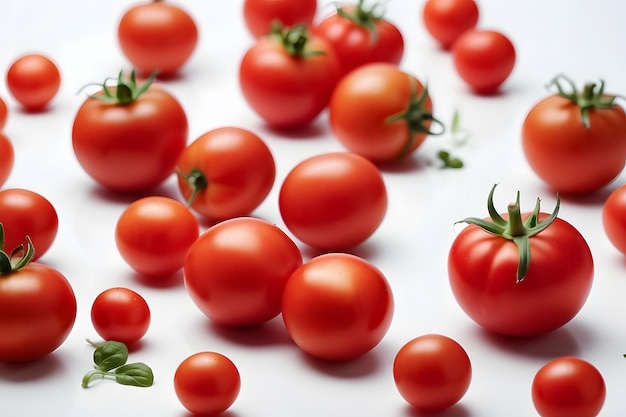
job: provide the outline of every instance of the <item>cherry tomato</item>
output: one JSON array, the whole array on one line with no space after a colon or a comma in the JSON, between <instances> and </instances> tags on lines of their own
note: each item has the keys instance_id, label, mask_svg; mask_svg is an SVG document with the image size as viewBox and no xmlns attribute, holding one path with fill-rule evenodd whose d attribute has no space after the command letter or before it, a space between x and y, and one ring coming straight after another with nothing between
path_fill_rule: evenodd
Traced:
<instances>
[{"instance_id":1,"label":"cherry tomato","mask_svg":"<svg viewBox=\"0 0 626 417\"><path fill-rule=\"evenodd\" d=\"M17 101L28 111L42 111L56 95L60 87L61 81L61 76L58 68L54 62L49 58L40 54L28 54L20 57L11 64L6 75L6 79L8 90Z\"/></svg>"},{"instance_id":2,"label":"cherry tomato","mask_svg":"<svg viewBox=\"0 0 626 417\"><path fill-rule=\"evenodd\" d=\"M584 238L574 226L557 216L559 205L551 215L540 212L538 203L533 212L521 214L519 200L509 205L508 213L500 215L493 209L491 220L471 218L462 221L470 224L457 235L449 251L448 264L449 279L454 297L469 317L489 331L505 335L522 337L540 335L561 327L572 319L584 305L592 286L594 271L592 255L588 245ZM493 188L487 204L492 207ZM482 225L489 225L490 233L483 229Z\"/></svg>"},{"instance_id":3,"label":"cherry tomato","mask_svg":"<svg viewBox=\"0 0 626 417\"><path fill-rule=\"evenodd\" d=\"M362 356L374 348L384 337L390 325L393 316L394 302L392 291L383 273L372 264L357 256L343 253L328 253L313 258L294 271L285 286L282 305L282 317L288 333L296 345L309 355L325 360L342 361L355 359Z\"/></svg>"},{"instance_id":4,"label":"cherry tomato","mask_svg":"<svg viewBox=\"0 0 626 417\"><path fill-rule=\"evenodd\" d=\"M145 276L155 278L168 277L182 269L187 251L199 236L199 224L196 218L187 207L178 201L168 197L156 196L148 196L137 200L130 204L121 215L117 222L115 230L115 241L119 252L123 259L136 271Z\"/></svg>"},{"instance_id":5,"label":"cherry tomato","mask_svg":"<svg viewBox=\"0 0 626 417\"><path fill-rule=\"evenodd\" d=\"M9 177L12 171L14 164L15 158L13 145L9 139L4 133L0 133L0 187L4 184Z\"/></svg>"},{"instance_id":6,"label":"cherry tomato","mask_svg":"<svg viewBox=\"0 0 626 417\"><path fill-rule=\"evenodd\" d=\"M245 0L243 6L243 15L245 24L252 36L256 38L263 36L271 32L272 26L276 21L284 26L294 26L299 24L303 24L310 28L317 11L317 0L301 0L297 1L289 0Z\"/></svg>"},{"instance_id":7,"label":"cherry tomato","mask_svg":"<svg viewBox=\"0 0 626 417\"><path fill-rule=\"evenodd\" d=\"M92 304L91 311L91 320L94 327L97 332L103 339L121 342L127 345L131 345L141 339L146 333L149 327L151 319L151 313L147 302L141 295L130 289L122 287L114 287L101 292L95 299Z\"/></svg>"},{"instance_id":8,"label":"cherry tomato","mask_svg":"<svg viewBox=\"0 0 626 417\"><path fill-rule=\"evenodd\" d=\"M614 189L604 203L602 213L603 228L610 242L622 253L626 255L626 184Z\"/></svg>"},{"instance_id":9,"label":"cherry tomato","mask_svg":"<svg viewBox=\"0 0 626 417\"><path fill-rule=\"evenodd\" d=\"M516 59L515 47L508 37L497 31L489 30L469 29L457 38L452 49L454 65L459 76L478 94L490 94L495 93L511 74L515 65Z\"/></svg>"},{"instance_id":10,"label":"cherry tomato","mask_svg":"<svg viewBox=\"0 0 626 417\"><path fill-rule=\"evenodd\" d=\"M543 366L536 374L532 383L532 398L534 406L541 417L594 417L599 414L605 401L606 389L604 380L597 368L590 363L578 357L566 356L554 359Z\"/></svg>"},{"instance_id":11,"label":"cherry tomato","mask_svg":"<svg viewBox=\"0 0 626 417\"><path fill-rule=\"evenodd\" d=\"M596 191L613 181L623 170L626 159L626 114L623 108L614 102L615 97L604 93L604 83L597 86L593 83L586 84L582 92L578 91L572 81L565 77L559 76L552 81L559 91L542 99L532 107L524 119L521 133L523 150L527 161L534 172L547 184L560 193L583 194ZM560 84L563 80L571 85L571 92L567 92Z\"/></svg>"},{"instance_id":12,"label":"cherry tomato","mask_svg":"<svg viewBox=\"0 0 626 417\"><path fill-rule=\"evenodd\" d=\"M365 64L375 62L384 62L397 65L401 62L404 52L404 38L398 27L384 18L384 13L380 11L381 5L377 3L366 9L363 0L359 0L356 6L339 6L336 12L326 17L314 27L313 33L327 40L332 46L336 53L341 69L342 76L356 68Z\"/></svg>"},{"instance_id":13,"label":"cherry tomato","mask_svg":"<svg viewBox=\"0 0 626 417\"><path fill-rule=\"evenodd\" d=\"M183 196L190 204L192 209L208 219L216 221L249 214L267 197L274 184L276 169L273 156L269 148L262 139L249 130L235 127L222 127L205 133L189 145L178 160L178 185Z\"/></svg>"},{"instance_id":14,"label":"cherry tomato","mask_svg":"<svg viewBox=\"0 0 626 417\"><path fill-rule=\"evenodd\" d=\"M0 99L0 130L1 132L4 128L6 124L8 115L8 109L5 101L1 98Z\"/></svg>"},{"instance_id":15,"label":"cherry tomato","mask_svg":"<svg viewBox=\"0 0 626 417\"><path fill-rule=\"evenodd\" d=\"M422 11L422 19L426 29L429 33L441 46L444 50L449 50L457 39L466 31L475 27L479 19L479 10L478 6L474 0L427 0L424 4Z\"/></svg>"},{"instance_id":16,"label":"cherry tomato","mask_svg":"<svg viewBox=\"0 0 626 417\"><path fill-rule=\"evenodd\" d=\"M239 372L235 364L227 357L222 354L215 352L204 351L193 354L182 361L177 368L174 375L174 386L176 395L183 406L194 415L203 416L212 416L220 414L230 408L238 396L240 390L241 380Z\"/></svg>"},{"instance_id":17,"label":"cherry tomato","mask_svg":"<svg viewBox=\"0 0 626 417\"><path fill-rule=\"evenodd\" d=\"M470 385L472 374L472 368L470 360L464 348L456 341L446 336L437 334L426 334L409 341L397 352L393 365L393 371L394 381L401 396L410 404L419 410L430 412L442 411L456 404L465 394Z\"/></svg>"},{"instance_id":18,"label":"cherry tomato","mask_svg":"<svg viewBox=\"0 0 626 417\"><path fill-rule=\"evenodd\" d=\"M375 163L391 162L402 158L414 152L424 141L430 131L433 120L432 100L421 82L413 76L390 64L373 63L359 67L343 78L338 84L331 98L329 109L330 124L335 137L350 151L367 158Z\"/></svg>"},{"instance_id":19,"label":"cherry tomato","mask_svg":"<svg viewBox=\"0 0 626 417\"><path fill-rule=\"evenodd\" d=\"M276 32L258 39L254 45L246 52L240 64L239 75L240 87L245 99L252 109L271 126L278 128L299 128L312 122L326 107L339 76L339 64L331 46L323 39L316 37L310 37L304 25L286 28L278 28Z\"/></svg>"},{"instance_id":20,"label":"cherry tomato","mask_svg":"<svg viewBox=\"0 0 626 417\"><path fill-rule=\"evenodd\" d=\"M80 107L75 117L72 133L72 143L75 156L82 167L93 179L106 188L118 192L141 192L150 190L160 184L174 172L177 160L186 146L188 130L188 122L184 109L176 98L157 85L151 85L151 78L138 86L133 73L130 80L125 80L120 72L117 86L109 88L87 99Z\"/></svg>"},{"instance_id":21,"label":"cherry tomato","mask_svg":"<svg viewBox=\"0 0 626 417\"><path fill-rule=\"evenodd\" d=\"M34 246L35 252L33 260L37 260L47 252L55 240L58 230L58 216L56 210L50 201L40 194L29 190L13 188L0 191L0 222L4 227L4 251L9 251L17 246L27 244L26 237L30 238Z\"/></svg>"},{"instance_id":22,"label":"cherry tomato","mask_svg":"<svg viewBox=\"0 0 626 417\"><path fill-rule=\"evenodd\" d=\"M184 279L186 288L191 298L203 313L218 324L237 327L259 324L272 319L280 313L282 293L286 282L293 271L302 264L302 256L296 244L278 227L266 221L249 217L237 217L214 225L201 234L189 250L184 262Z\"/></svg>"},{"instance_id":23,"label":"cherry tomato","mask_svg":"<svg viewBox=\"0 0 626 417\"><path fill-rule=\"evenodd\" d=\"M118 25L118 39L120 47L127 58L140 73L146 76L157 70L162 77L172 77L188 61L195 49L198 41L198 30L195 22L187 12L179 7L162 1L155 1L144 4L136 5L125 12Z\"/></svg>"},{"instance_id":24,"label":"cherry tomato","mask_svg":"<svg viewBox=\"0 0 626 417\"><path fill-rule=\"evenodd\" d=\"M368 160L356 154L344 152L333 152L310 157L297 165L287 174L279 192L279 209L286 226L299 240L312 247L325 251L350 249L362 243L374 233L383 221L387 208L387 195L385 183L378 168Z\"/></svg>"}]
</instances>

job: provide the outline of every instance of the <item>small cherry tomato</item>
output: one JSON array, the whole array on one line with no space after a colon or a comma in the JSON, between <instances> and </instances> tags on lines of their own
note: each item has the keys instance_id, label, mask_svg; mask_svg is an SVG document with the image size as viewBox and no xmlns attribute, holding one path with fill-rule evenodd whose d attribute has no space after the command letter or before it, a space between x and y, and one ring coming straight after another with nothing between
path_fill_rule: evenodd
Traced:
<instances>
[{"instance_id":1,"label":"small cherry tomato","mask_svg":"<svg viewBox=\"0 0 626 417\"><path fill-rule=\"evenodd\" d=\"M273 24L278 23L288 27L303 24L310 28L317 11L317 0L245 0L243 6L243 15L245 24L252 36L256 38L269 34L271 32Z\"/></svg>"},{"instance_id":2,"label":"small cherry tomato","mask_svg":"<svg viewBox=\"0 0 626 417\"><path fill-rule=\"evenodd\" d=\"M241 383L240 374L235 364L227 357L219 353L206 351L193 354L182 361L177 368L174 375L174 386L175 392L181 404L194 415L201 416L215 416L225 411L232 406L239 394Z\"/></svg>"},{"instance_id":3,"label":"small cherry tomato","mask_svg":"<svg viewBox=\"0 0 626 417\"><path fill-rule=\"evenodd\" d=\"M604 203L602 213L603 228L610 242L622 253L626 255L626 184L614 189Z\"/></svg>"},{"instance_id":4,"label":"small cherry tomato","mask_svg":"<svg viewBox=\"0 0 626 417\"><path fill-rule=\"evenodd\" d=\"M605 401L606 389L604 379L598 369L590 363L578 357L566 356L554 359L543 366L536 374L532 382L532 401L537 411L541 417L594 417L599 414Z\"/></svg>"},{"instance_id":5,"label":"small cherry tomato","mask_svg":"<svg viewBox=\"0 0 626 417\"><path fill-rule=\"evenodd\" d=\"M516 52L513 44L508 37L498 31L488 30L468 29L455 42L452 49L454 65L460 77L478 94L490 94L495 93L511 74L516 63Z\"/></svg>"},{"instance_id":6,"label":"small cherry tomato","mask_svg":"<svg viewBox=\"0 0 626 417\"><path fill-rule=\"evenodd\" d=\"M427 334L416 338L408 342L397 352L393 365L393 371L394 381L399 392L406 401L417 409L428 412L435 412L444 410L456 404L465 394L470 385L472 374L471 362L466 352L460 344L449 337L437 334Z\"/></svg>"},{"instance_id":7,"label":"small cherry tomato","mask_svg":"<svg viewBox=\"0 0 626 417\"><path fill-rule=\"evenodd\" d=\"M441 46L444 50L449 50L457 39L466 31L475 27L478 22L479 16L479 10L478 6L474 0L427 0L424 4L422 11L422 19L426 29L429 33Z\"/></svg>"},{"instance_id":8,"label":"small cherry tomato","mask_svg":"<svg viewBox=\"0 0 626 417\"><path fill-rule=\"evenodd\" d=\"M0 187L6 182L10 175L12 171L14 164L15 158L13 145L9 139L4 133L0 133Z\"/></svg>"},{"instance_id":9,"label":"small cherry tomato","mask_svg":"<svg viewBox=\"0 0 626 417\"><path fill-rule=\"evenodd\" d=\"M145 299L138 293L130 289L122 287L114 287L101 292L95 299L92 304L91 311L91 321L97 333L105 340L109 340L121 342L127 345L132 345L141 339L146 333L150 325L151 317L149 306Z\"/></svg>"},{"instance_id":10,"label":"small cherry tomato","mask_svg":"<svg viewBox=\"0 0 626 417\"><path fill-rule=\"evenodd\" d=\"M0 130L1 132L4 128L6 124L8 116L8 108L5 101L1 98L0 99Z\"/></svg>"},{"instance_id":11,"label":"small cherry tomato","mask_svg":"<svg viewBox=\"0 0 626 417\"><path fill-rule=\"evenodd\" d=\"M156 278L168 277L182 269L187 251L199 236L199 223L191 211L184 205L178 201L168 197L156 196L148 196L135 201L128 206L118 219L115 230L115 241L119 252L123 259L137 272L147 277Z\"/></svg>"},{"instance_id":12,"label":"small cherry tomato","mask_svg":"<svg viewBox=\"0 0 626 417\"><path fill-rule=\"evenodd\" d=\"M19 103L28 111L42 111L56 95L60 87L61 81L61 76L58 68L54 62L49 58L40 54L28 54L20 57L11 64L6 75L6 79L8 90Z\"/></svg>"}]
</instances>

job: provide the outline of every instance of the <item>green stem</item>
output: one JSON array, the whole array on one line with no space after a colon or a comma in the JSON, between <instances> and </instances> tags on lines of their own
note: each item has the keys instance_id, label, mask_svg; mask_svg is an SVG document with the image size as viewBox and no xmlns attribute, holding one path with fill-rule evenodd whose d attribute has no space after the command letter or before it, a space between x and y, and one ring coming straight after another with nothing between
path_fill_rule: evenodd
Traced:
<instances>
[{"instance_id":1,"label":"green stem","mask_svg":"<svg viewBox=\"0 0 626 417\"><path fill-rule=\"evenodd\" d=\"M192 193L186 202L188 206L191 206L197 195L208 187L208 180L204 174L201 170L197 168L192 168L189 173L184 173L177 168L177 174L182 178L183 178L188 186L192 191Z\"/></svg>"}]
</instances>

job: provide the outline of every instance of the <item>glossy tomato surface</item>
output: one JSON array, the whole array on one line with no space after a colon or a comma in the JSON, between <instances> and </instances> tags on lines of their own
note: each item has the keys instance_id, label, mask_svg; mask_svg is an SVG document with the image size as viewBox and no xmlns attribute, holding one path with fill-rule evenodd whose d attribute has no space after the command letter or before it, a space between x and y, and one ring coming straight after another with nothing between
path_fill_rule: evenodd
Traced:
<instances>
[{"instance_id":1,"label":"glossy tomato surface","mask_svg":"<svg viewBox=\"0 0 626 417\"><path fill-rule=\"evenodd\" d=\"M15 161L15 155L14 148L11 141L4 133L0 133L0 187L6 182L12 172Z\"/></svg>"},{"instance_id":2,"label":"glossy tomato surface","mask_svg":"<svg viewBox=\"0 0 626 417\"><path fill-rule=\"evenodd\" d=\"M39 54L26 54L18 58L10 65L6 75L6 81L8 89L12 96L28 111L36 112L43 110L56 95L61 85L61 75L57 66L49 57Z\"/></svg>"},{"instance_id":3,"label":"glossy tomato surface","mask_svg":"<svg viewBox=\"0 0 626 417\"><path fill-rule=\"evenodd\" d=\"M427 0L424 4L422 11L422 20L427 31L440 45L445 50L449 50L457 39L466 31L473 28L477 25L479 18L479 9L477 3L473 0Z\"/></svg>"},{"instance_id":4,"label":"glossy tomato surface","mask_svg":"<svg viewBox=\"0 0 626 417\"><path fill-rule=\"evenodd\" d=\"M243 4L243 16L244 22L251 35L257 38L266 35L271 32L272 26L276 22L288 27L301 24L311 27L317 11L317 0L245 0Z\"/></svg>"},{"instance_id":5,"label":"glossy tomato surface","mask_svg":"<svg viewBox=\"0 0 626 417\"><path fill-rule=\"evenodd\" d=\"M138 293L131 289L123 287L114 287L102 291L93 301L90 312L92 324L99 335L105 340L109 340L121 342L127 345L132 345L141 339L147 333L151 319L151 314L149 306L145 299Z\"/></svg>"}]
</instances>

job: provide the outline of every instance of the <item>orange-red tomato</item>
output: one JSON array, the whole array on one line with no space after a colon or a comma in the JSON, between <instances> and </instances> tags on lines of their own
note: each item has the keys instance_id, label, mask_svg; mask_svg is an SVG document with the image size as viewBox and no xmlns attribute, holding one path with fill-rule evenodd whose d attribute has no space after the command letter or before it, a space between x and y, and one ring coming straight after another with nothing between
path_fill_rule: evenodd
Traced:
<instances>
[{"instance_id":1,"label":"orange-red tomato","mask_svg":"<svg viewBox=\"0 0 626 417\"><path fill-rule=\"evenodd\" d=\"M127 345L132 345L141 339L147 333L151 319L151 314L149 306L145 299L138 293L128 288L120 287L114 287L103 291L94 299L90 312L91 320L95 330L104 340L121 342Z\"/></svg>"},{"instance_id":2,"label":"orange-red tomato","mask_svg":"<svg viewBox=\"0 0 626 417\"><path fill-rule=\"evenodd\" d=\"M60 87L61 81L60 71L54 62L49 58L40 54L28 54L20 57L10 65L6 75L6 79L8 90L19 103L28 111L42 111L56 95Z\"/></svg>"},{"instance_id":3,"label":"orange-red tomato","mask_svg":"<svg viewBox=\"0 0 626 417\"><path fill-rule=\"evenodd\" d=\"M604 202L602 213L603 228L610 242L622 253L626 255L626 183L615 189Z\"/></svg>"},{"instance_id":4,"label":"orange-red tomato","mask_svg":"<svg viewBox=\"0 0 626 417\"><path fill-rule=\"evenodd\" d=\"M1 132L4 128L6 124L8 116L8 108L5 101L1 98L0 99L0 130Z\"/></svg>"},{"instance_id":5,"label":"orange-red tomato","mask_svg":"<svg viewBox=\"0 0 626 417\"><path fill-rule=\"evenodd\" d=\"M310 28L317 11L317 0L245 0L243 6L243 15L246 26L251 34L256 38L270 33L272 25L276 22L288 27L303 24Z\"/></svg>"},{"instance_id":6,"label":"orange-red tomato","mask_svg":"<svg viewBox=\"0 0 626 417\"><path fill-rule=\"evenodd\" d=\"M13 145L9 139L4 133L0 133L0 187L4 184L9 177L12 171L14 164L15 158Z\"/></svg>"},{"instance_id":7,"label":"orange-red tomato","mask_svg":"<svg viewBox=\"0 0 626 417\"><path fill-rule=\"evenodd\" d=\"M449 50L457 39L466 31L475 27L479 18L479 9L477 3L473 0L427 0L424 4L422 11L422 18L425 28L429 33L441 46L444 50Z\"/></svg>"}]
</instances>

